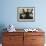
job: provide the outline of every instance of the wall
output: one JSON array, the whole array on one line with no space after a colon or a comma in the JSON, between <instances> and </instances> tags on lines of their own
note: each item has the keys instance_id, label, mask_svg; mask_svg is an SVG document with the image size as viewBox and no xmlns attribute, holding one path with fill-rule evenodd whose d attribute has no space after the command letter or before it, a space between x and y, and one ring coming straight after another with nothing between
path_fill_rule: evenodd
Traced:
<instances>
[{"instance_id":1,"label":"wall","mask_svg":"<svg viewBox=\"0 0 46 46\"><path fill-rule=\"evenodd\" d=\"M10 24L12 24L17 28L23 28L21 29L26 28L28 28L31 27L29 28L34 27L32 28L36 27L40 27L39 26L46 28L46 4L45 6L46 2L45 0L0 0L1 4L1 9L0 22L0 26L1 24L6 26ZM35 22L18 22L17 19L17 7L35 7Z\"/></svg>"}]
</instances>

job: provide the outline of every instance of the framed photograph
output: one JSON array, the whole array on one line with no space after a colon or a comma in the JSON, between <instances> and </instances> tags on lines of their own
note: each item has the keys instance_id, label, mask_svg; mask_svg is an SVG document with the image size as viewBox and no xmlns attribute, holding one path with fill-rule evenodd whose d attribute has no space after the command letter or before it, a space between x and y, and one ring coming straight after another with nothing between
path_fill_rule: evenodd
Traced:
<instances>
[{"instance_id":1,"label":"framed photograph","mask_svg":"<svg viewBox=\"0 0 46 46\"><path fill-rule=\"evenodd\" d=\"M26 22L30 22L35 21L35 7L18 7L17 10L17 20L19 21L21 21L24 22L22 21Z\"/></svg>"}]
</instances>

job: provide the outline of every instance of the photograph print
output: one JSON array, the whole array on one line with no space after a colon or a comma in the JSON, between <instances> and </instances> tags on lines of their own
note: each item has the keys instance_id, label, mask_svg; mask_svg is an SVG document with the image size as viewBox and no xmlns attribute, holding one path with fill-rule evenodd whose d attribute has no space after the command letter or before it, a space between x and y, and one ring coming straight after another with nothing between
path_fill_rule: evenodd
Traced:
<instances>
[{"instance_id":1,"label":"photograph print","mask_svg":"<svg viewBox=\"0 0 46 46\"><path fill-rule=\"evenodd\" d=\"M17 10L17 19L18 21L22 21L27 22L25 21L30 22L35 20L35 8L33 7L18 7Z\"/></svg>"}]
</instances>

